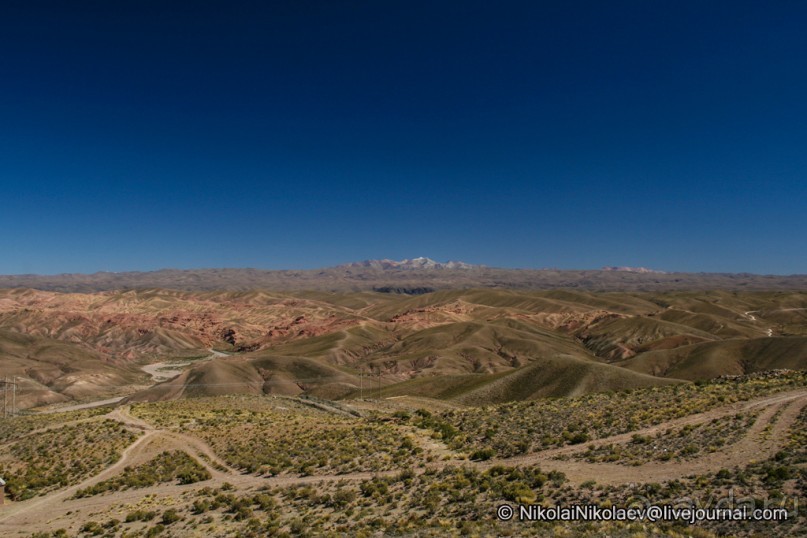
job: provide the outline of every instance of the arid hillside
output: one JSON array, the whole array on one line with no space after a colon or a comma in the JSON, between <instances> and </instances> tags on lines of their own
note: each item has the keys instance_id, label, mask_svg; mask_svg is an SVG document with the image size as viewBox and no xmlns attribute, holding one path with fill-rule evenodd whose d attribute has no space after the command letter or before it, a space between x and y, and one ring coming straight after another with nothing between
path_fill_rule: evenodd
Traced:
<instances>
[{"instance_id":1,"label":"arid hillside","mask_svg":"<svg viewBox=\"0 0 807 538\"><path fill-rule=\"evenodd\" d=\"M484 289L439 291L412 296L377 292L192 292L155 289L88 293L65 293L25 289L0 289L0 364L5 375L18 377L19 407L126 396L135 402L232 393L306 395L333 399L369 396L437 398L463 404L483 404L659 385L783 368L802 369L807 365L807 292L597 292L566 290L530 291Z\"/></svg>"}]
</instances>

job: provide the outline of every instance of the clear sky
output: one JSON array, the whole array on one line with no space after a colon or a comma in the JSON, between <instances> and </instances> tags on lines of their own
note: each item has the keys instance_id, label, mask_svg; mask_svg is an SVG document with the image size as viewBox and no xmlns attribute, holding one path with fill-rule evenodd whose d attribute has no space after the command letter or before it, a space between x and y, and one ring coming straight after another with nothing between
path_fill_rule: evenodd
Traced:
<instances>
[{"instance_id":1,"label":"clear sky","mask_svg":"<svg viewBox=\"0 0 807 538\"><path fill-rule=\"evenodd\" d=\"M0 273L55 273L211 267L310 268L369 258L432 257L507 267L599 268L604 265L641 265L662 270L779 273L807 273L807 3L796 1L557 2L395 1L71 1L3 0L0 13Z\"/></svg>"}]
</instances>

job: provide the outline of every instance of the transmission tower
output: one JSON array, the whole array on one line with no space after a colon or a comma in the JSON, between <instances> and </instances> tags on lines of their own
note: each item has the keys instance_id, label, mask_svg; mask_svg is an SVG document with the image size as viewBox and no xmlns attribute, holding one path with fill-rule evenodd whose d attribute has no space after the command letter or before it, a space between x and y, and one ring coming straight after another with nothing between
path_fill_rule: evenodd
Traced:
<instances>
[{"instance_id":1,"label":"transmission tower","mask_svg":"<svg viewBox=\"0 0 807 538\"><path fill-rule=\"evenodd\" d=\"M16 394L17 376L13 376L12 381L9 381L8 375L0 382L3 386L3 407L2 414L3 418L16 415ZM10 386L12 393L10 399L8 394Z\"/></svg>"}]
</instances>

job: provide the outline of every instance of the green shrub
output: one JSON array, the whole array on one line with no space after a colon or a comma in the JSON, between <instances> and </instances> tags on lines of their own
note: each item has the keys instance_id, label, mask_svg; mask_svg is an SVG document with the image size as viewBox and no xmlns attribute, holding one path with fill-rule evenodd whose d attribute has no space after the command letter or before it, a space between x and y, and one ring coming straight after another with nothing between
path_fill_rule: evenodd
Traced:
<instances>
[{"instance_id":1,"label":"green shrub","mask_svg":"<svg viewBox=\"0 0 807 538\"><path fill-rule=\"evenodd\" d=\"M178 513L177 510L172 508L167 510L163 512L162 516L161 521L164 525L169 525L181 520L181 518Z\"/></svg>"},{"instance_id":2,"label":"green shrub","mask_svg":"<svg viewBox=\"0 0 807 538\"><path fill-rule=\"evenodd\" d=\"M496 453L494 449L488 448L477 450L470 454L469 458L473 461L485 461L490 459L494 457Z\"/></svg>"}]
</instances>

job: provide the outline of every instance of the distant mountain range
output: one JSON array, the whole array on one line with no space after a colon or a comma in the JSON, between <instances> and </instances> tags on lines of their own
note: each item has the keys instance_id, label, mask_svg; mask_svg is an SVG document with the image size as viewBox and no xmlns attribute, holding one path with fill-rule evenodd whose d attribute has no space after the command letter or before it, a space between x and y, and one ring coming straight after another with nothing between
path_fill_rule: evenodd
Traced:
<instances>
[{"instance_id":1,"label":"distant mountain range","mask_svg":"<svg viewBox=\"0 0 807 538\"><path fill-rule=\"evenodd\" d=\"M307 270L264 270L247 268L201 269L165 269L147 272L101 272L90 274L30 275L0 275L0 288L30 288L53 291L80 292L159 288L194 291L267 289L277 291L377 291L389 293L420 294L443 289L495 288L514 289L582 289L596 291L647 291L723 289L736 290L807 290L807 275L758 275L746 273L679 273L658 271L642 267L608 266L598 270L518 269L496 268L457 261L439 262L423 256L399 261L386 259L360 261L327 268Z\"/></svg>"},{"instance_id":2,"label":"distant mountain range","mask_svg":"<svg viewBox=\"0 0 807 538\"><path fill-rule=\"evenodd\" d=\"M399 261L386 259L378 260L366 260L359 262L354 262L338 266L336 268L368 268L385 270L398 269L406 269L410 270L425 269L466 269L483 268L483 265L474 265L459 261L450 261L443 263L438 262L426 257L418 257L411 259L406 259Z\"/></svg>"},{"instance_id":3,"label":"distant mountain range","mask_svg":"<svg viewBox=\"0 0 807 538\"><path fill-rule=\"evenodd\" d=\"M604 271L625 272L640 273L666 274L666 271L661 271L650 269L643 267L614 266L605 266L601 269Z\"/></svg>"}]
</instances>

